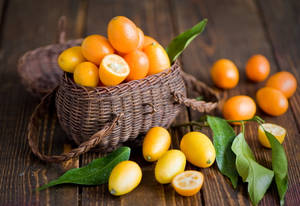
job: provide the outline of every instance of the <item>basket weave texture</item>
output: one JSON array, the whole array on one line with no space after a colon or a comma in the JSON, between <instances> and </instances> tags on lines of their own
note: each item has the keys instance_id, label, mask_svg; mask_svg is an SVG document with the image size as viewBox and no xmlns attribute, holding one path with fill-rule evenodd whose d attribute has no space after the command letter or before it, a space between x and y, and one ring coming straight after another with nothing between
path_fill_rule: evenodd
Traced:
<instances>
[{"instance_id":1,"label":"basket weave texture","mask_svg":"<svg viewBox=\"0 0 300 206\"><path fill-rule=\"evenodd\" d=\"M77 39L68 41L62 44L54 44L43 47L38 48L27 52L19 59L18 66L18 72L21 78L22 83L25 87L32 95L40 98L50 92L58 85L62 75L63 75L63 71L59 67L57 63L57 59L59 54L64 50L73 46L77 46L81 44L82 39Z\"/></svg>"},{"instance_id":2,"label":"basket weave texture","mask_svg":"<svg viewBox=\"0 0 300 206\"><path fill-rule=\"evenodd\" d=\"M123 114L118 123L114 128L110 135L103 137L98 147L100 150L110 151L115 149L120 144L128 140L133 140L141 133L145 133L152 127L157 126L168 127L172 122L180 110L181 105L175 101L173 94L176 93L186 96L186 91L184 81L180 73L180 67L177 61L170 70L154 75L149 76L141 80L137 80L124 83L114 87L98 87L91 89L77 85L69 74L65 73L60 84L56 97L56 104L58 119L65 132L74 139L77 144L87 140L104 126L108 122L118 115Z\"/></svg>"}]
</instances>

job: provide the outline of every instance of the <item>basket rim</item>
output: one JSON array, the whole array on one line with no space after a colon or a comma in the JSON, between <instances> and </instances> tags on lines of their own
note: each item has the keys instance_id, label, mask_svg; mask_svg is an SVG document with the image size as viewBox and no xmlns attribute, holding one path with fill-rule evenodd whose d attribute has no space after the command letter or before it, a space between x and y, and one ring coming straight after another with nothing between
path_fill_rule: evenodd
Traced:
<instances>
[{"instance_id":1,"label":"basket rim","mask_svg":"<svg viewBox=\"0 0 300 206\"><path fill-rule=\"evenodd\" d=\"M124 82L118 85L114 86L106 86L88 87L80 85L75 83L70 73L64 72L60 85L61 87L61 84L65 84L70 85L71 89L75 92L83 92L89 95L93 95L95 94L103 96L103 95L107 94L111 95L118 94L120 97L120 91L124 91L125 92L129 90L127 89L141 88L145 87L147 90L155 88L161 86L160 84L155 84L159 81L164 80L168 80L167 76L168 77L174 73L175 72L179 72L179 76L180 74L180 64L178 60L176 60L171 66L171 67L159 73L153 75L147 76L145 78L138 80L133 80L128 82ZM163 82L168 84L168 81Z\"/></svg>"}]
</instances>

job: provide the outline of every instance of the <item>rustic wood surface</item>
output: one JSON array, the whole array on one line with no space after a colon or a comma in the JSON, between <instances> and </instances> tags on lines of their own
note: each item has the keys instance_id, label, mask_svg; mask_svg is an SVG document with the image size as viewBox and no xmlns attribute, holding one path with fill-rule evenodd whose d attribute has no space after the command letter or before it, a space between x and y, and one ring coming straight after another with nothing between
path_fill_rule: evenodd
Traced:
<instances>
[{"instance_id":1,"label":"rustic wood surface","mask_svg":"<svg viewBox=\"0 0 300 206\"><path fill-rule=\"evenodd\" d=\"M0 205L105 205L210 205L214 206L225 205L251 205L247 192L247 186L240 183L237 190L233 189L228 180L218 172L216 164L207 169L199 169L188 164L187 168L200 170L205 176L205 183L200 193L189 198L178 196L169 185L161 185L154 180L154 165L143 161L140 148L134 148L131 159L139 163L143 171L143 178L139 187L129 194L121 197L114 197L109 194L106 185L87 187L67 185L54 187L37 193L36 188L63 174L68 169L85 165L95 158L102 156L97 153L88 153L79 158L59 164L47 164L40 161L32 155L26 140L26 129L29 118L38 100L26 92L17 74L17 60L25 51L53 43L57 40L56 27L58 18L64 14L68 19L67 39L77 38L96 33L105 34L108 20L117 15L124 15L132 19L149 35L159 40L164 47L173 37L204 18L209 20L206 30L184 53L181 58L184 70L213 87L209 74L209 69L213 62L220 58L229 58L238 65L240 73L240 82L238 87L229 91L219 91L224 98L239 94L246 94L254 98L256 90L265 83L254 84L246 80L244 69L246 61L252 54L261 53L270 60L272 73L283 70L291 71L300 83L300 37L300 2L296 0L243 0L197 0L167 0L163 1L135 0L42 0L0 0L0 150ZM271 117L258 110L258 114L265 120L279 124L287 129L288 134L283 145L287 154L289 166L289 187L286 197L286 205L300 205L300 109L299 105L300 95L299 89L289 101L290 108L287 113L279 117ZM48 154L57 154L71 149L74 145L65 137L52 110L45 120L41 122L41 150ZM271 151L263 148L257 141L257 124L248 124L246 130L246 138L259 162L271 168ZM275 184L272 185L259 205L280 205ZM185 108L175 120L175 124L197 119L201 114ZM172 148L178 148L180 137L194 128L181 128L179 129L170 129L173 141ZM202 130L211 137L211 132L207 129Z\"/></svg>"}]
</instances>

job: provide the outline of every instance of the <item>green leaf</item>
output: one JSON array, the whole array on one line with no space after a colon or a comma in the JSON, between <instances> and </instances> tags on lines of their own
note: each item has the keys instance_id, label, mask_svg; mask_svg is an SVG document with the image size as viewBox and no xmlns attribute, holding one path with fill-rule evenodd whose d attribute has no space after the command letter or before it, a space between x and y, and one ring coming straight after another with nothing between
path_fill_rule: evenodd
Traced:
<instances>
[{"instance_id":1,"label":"green leaf","mask_svg":"<svg viewBox=\"0 0 300 206\"><path fill-rule=\"evenodd\" d=\"M232 149L236 156L236 167L239 174L242 177L243 181L248 183L248 192L251 200L254 205L257 205L262 198L269 187L272 181L274 175L273 171L268 169L257 163L253 154L250 148L245 140L243 133L240 133L234 140L232 145Z\"/></svg>"},{"instance_id":2,"label":"green leaf","mask_svg":"<svg viewBox=\"0 0 300 206\"><path fill-rule=\"evenodd\" d=\"M119 162L124 161L129 159L130 155L130 147L120 147L120 148L104 157L93 160L91 163L84 167L71 169L65 173L57 179L52 181L47 184L43 185L42 187L38 188L38 191L60 184L68 183L84 185L97 185L102 184L107 182L110 174L112 170Z\"/></svg>"},{"instance_id":3,"label":"green leaf","mask_svg":"<svg viewBox=\"0 0 300 206\"><path fill-rule=\"evenodd\" d=\"M234 188L236 188L238 180L238 174L235 165L235 159L236 161L235 155L231 149L231 146L234 139L236 135L233 129L232 128L224 119L216 117L211 116L207 116L207 121L209 125L213 132L213 143L216 150L216 161L219 169L222 174L228 177L231 181Z\"/></svg>"},{"instance_id":4,"label":"green leaf","mask_svg":"<svg viewBox=\"0 0 300 206\"><path fill-rule=\"evenodd\" d=\"M288 186L288 164L286 155L283 147L278 141L272 134L265 130L264 130L267 137L271 145L272 151L272 169L274 170L275 176L275 180L278 192L280 199L280 205L284 205L284 199Z\"/></svg>"},{"instance_id":5,"label":"green leaf","mask_svg":"<svg viewBox=\"0 0 300 206\"><path fill-rule=\"evenodd\" d=\"M201 34L203 30L204 30L207 23L207 19L205 19L203 20L191 28L180 34L172 40L166 49L168 55L171 62L171 63L175 61L177 58L190 43L195 38L200 34Z\"/></svg>"}]
</instances>

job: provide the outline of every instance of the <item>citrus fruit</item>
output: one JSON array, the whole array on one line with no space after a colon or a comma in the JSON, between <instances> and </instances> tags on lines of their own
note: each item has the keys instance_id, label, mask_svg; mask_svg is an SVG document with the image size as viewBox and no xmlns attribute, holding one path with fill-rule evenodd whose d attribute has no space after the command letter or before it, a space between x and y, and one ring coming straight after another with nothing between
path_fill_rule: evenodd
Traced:
<instances>
[{"instance_id":1,"label":"citrus fruit","mask_svg":"<svg viewBox=\"0 0 300 206\"><path fill-rule=\"evenodd\" d=\"M113 47L118 51L124 53L128 53L138 48L139 42L139 33L135 24L129 19L123 16L116 16L110 20L107 30L108 38Z\"/></svg>"},{"instance_id":2,"label":"citrus fruit","mask_svg":"<svg viewBox=\"0 0 300 206\"><path fill-rule=\"evenodd\" d=\"M138 44L137 49L142 49L144 44L144 35L143 31L139 28L137 27L138 34L139 40Z\"/></svg>"},{"instance_id":3,"label":"citrus fruit","mask_svg":"<svg viewBox=\"0 0 300 206\"><path fill-rule=\"evenodd\" d=\"M184 196L190 196L194 195L199 192L202 186L204 181L204 177L202 173L194 170L190 170L180 173L174 177L172 181L172 185L176 192L181 195Z\"/></svg>"},{"instance_id":4,"label":"citrus fruit","mask_svg":"<svg viewBox=\"0 0 300 206\"><path fill-rule=\"evenodd\" d=\"M110 175L108 183L109 192L113 195L118 196L123 195L130 192L138 186L142 178L142 172L140 166L136 163L132 161L122 161L114 167Z\"/></svg>"},{"instance_id":5,"label":"citrus fruit","mask_svg":"<svg viewBox=\"0 0 300 206\"><path fill-rule=\"evenodd\" d=\"M103 36L99 35L90 35L85 38L82 43L81 46L82 53L85 58L90 61L97 65L99 65L104 56L109 55L107 54L112 54L114 53L114 49L113 48L110 44L108 40Z\"/></svg>"},{"instance_id":6,"label":"citrus fruit","mask_svg":"<svg viewBox=\"0 0 300 206\"><path fill-rule=\"evenodd\" d=\"M171 142L171 137L169 133L165 128L159 127L152 127L147 133L144 139L143 144L143 155L146 161L152 162L157 160L169 149Z\"/></svg>"},{"instance_id":7,"label":"citrus fruit","mask_svg":"<svg viewBox=\"0 0 300 206\"><path fill-rule=\"evenodd\" d=\"M296 79L292 73L285 71L283 71L281 72L276 73L269 78L266 85L267 87L271 87L280 90L286 97L287 98L291 97L295 92L297 87L297 83Z\"/></svg>"},{"instance_id":8,"label":"citrus fruit","mask_svg":"<svg viewBox=\"0 0 300 206\"><path fill-rule=\"evenodd\" d=\"M143 50L148 57L149 61L149 70L148 75L152 75L163 71L169 68L170 68L170 61L168 56L165 50L160 44L156 43L151 43L151 44L145 47L144 50Z\"/></svg>"},{"instance_id":9,"label":"citrus fruit","mask_svg":"<svg viewBox=\"0 0 300 206\"><path fill-rule=\"evenodd\" d=\"M98 85L99 79L98 70L97 66L90 62L82 62L75 67L73 78L74 78L74 82L80 85L85 86L91 87L95 87Z\"/></svg>"},{"instance_id":10,"label":"citrus fruit","mask_svg":"<svg viewBox=\"0 0 300 206\"><path fill-rule=\"evenodd\" d=\"M230 120L236 120L234 121L241 120L245 120L250 119L255 115L256 111L256 105L254 101L251 97L243 95L237 95L239 96L234 96L230 98L224 103L223 110L223 115L225 119ZM233 122L233 124L239 124L238 122L236 123Z\"/></svg>"},{"instance_id":11,"label":"citrus fruit","mask_svg":"<svg viewBox=\"0 0 300 206\"><path fill-rule=\"evenodd\" d=\"M259 55L255 55L250 58L249 59L246 65L246 74L248 78L249 79L255 82L261 82L265 80L269 74L270 72L270 64L268 60L265 56L261 55L257 54Z\"/></svg>"},{"instance_id":12,"label":"citrus fruit","mask_svg":"<svg viewBox=\"0 0 300 206\"><path fill-rule=\"evenodd\" d=\"M126 78L129 74L130 70L128 65L127 63L122 57L115 54L111 54L104 57L100 65L99 74L101 82L106 86L115 86L119 84L126 79Z\"/></svg>"},{"instance_id":13,"label":"citrus fruit","mask_svg":"<svg viewBox=\"0 0 300 206\"><path fill-rule=\"evenodd\" d=\"M130 68L130 72L128 76L127 77L127 81L142 79L142 78L146 77L149 69L149 61L147 55L143 52L139 50L135 50L129 53L124 56L125 61L127 62Z\"/></svg>"},{"instance_id":14,"label":"citrus fruit","mask_svg":"<svg viewBox=\"0 0 300 206\"><path fill-rule=\"evenodd\" d=\"M275 116L279 116L283 114L287 111L288 107L288 103L287 99L283 94L283 93L276 89L269 87L266 87L259 89L256 94L256 99L259 106L264 112L270 115Z\"/></svg>"},{"instance_id":15,"label":"citrus fruit","mask_svg":"<svg viewBox=\"0 0 300 206\"><path fill-rule=\"evenodd\" d=\"M178 174L184 171L186 163L186 159L184 154L179 150L177 150L173 149L168 151L160 158L158 160L155 167L155 177L158 182L162 184L166 184L171 182L174 177Z\"/></svg>"},{"instance_id":16,"label":"citrus fruit","mask_svg":"<svg viewBox=\"0 0 300 206\"><path fill-rule=\"evenodd\" d=\"M144 36L143 48L144 48L149 45L153 43L157 43L158 45L158 42L154 39L152 37L145 35Z\"/></svg>"},{"instance_id":17,"label":"citrus fruit","mask_svg":"<svg viewBox=\"0 0 300 206\"><path fill-rule=\"evenodd\" d=\"M204 134L200 132L190 132L183 136L183 137L180 143L180 147L181 151L185 154L187 161L194 165L202 168L206 168L211 166L214 163L216 155L215 149L210 139Z\"/></svg>"},{"instance_id":18,"label":"citrus fruit","mask_svg":"<svg viewBox=\"0 0 300 206\"><path fill-rule=\"evenodd\" d=\"M217 87L225 89L229 89L233 88L238 84L239 78L239 73L237 68L233 62L227 59L220 59L214 63L210 71L212 79L214 83Z\"/></svg>"},{"instance_id":19,"label":"citrus fruit","mask_svg":"<svg viewBox=\"0 0 300 206\"><path fill-rule=\"evenodd\" d=\"M280 143L280 144L283 142L286 135L286 130L282 127L278 125L270 123L264 123L258 127L258 137L259 141L264 147L271 148L270 142L269 141L264 131L264 129L273 135Z\"/></svg>"},{"instance_id":20,"label":"citrus fruit","mask_svg":"<svg viewBox=\"0 0 300 206\"><path fill-rule=\"evenodd\" d=\"M80 63L84 62L85 60L82 54L80 46L74 46L76 47L72 47L65 50L59 55L58 60L58 64L60 68L66 72L68 72L73 73L76 66Z\"/></svg>"}]
</instances>

